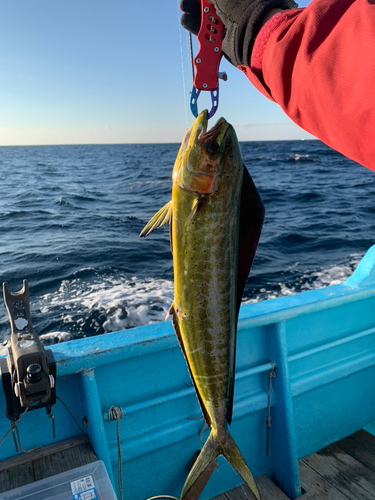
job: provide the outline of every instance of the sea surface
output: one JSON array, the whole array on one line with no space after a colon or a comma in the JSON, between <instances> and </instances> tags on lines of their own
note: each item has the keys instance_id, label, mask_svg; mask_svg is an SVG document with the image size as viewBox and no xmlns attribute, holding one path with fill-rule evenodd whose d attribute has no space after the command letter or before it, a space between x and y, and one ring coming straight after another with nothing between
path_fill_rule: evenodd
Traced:
<instances>
[{"instance_id":1,"label":"sea surface","mask_svg":"<svg viewBox=\"0 0 375 500\"><path fill-rule=\"evenodd\" d=\"M0 203L0 282L6 281L12 291L21 290L24 278L29 282L33 326L46 344L108 333L164 320L173 298L173 270L167 225L145 239L140 239L139 234L145 224L170 199L172 170L179 144L152 144L147 145L95 145L0 147L1 196ZM369 247L375 243L375 173L349 160L318 141L241 142L243 159L259 191L267 212L259 247L245 291L244 302L259 301L340 283L350 276ZM4 342L11 334L4 304L0 299L0 341Z\"/></svg>"}]
</instances>

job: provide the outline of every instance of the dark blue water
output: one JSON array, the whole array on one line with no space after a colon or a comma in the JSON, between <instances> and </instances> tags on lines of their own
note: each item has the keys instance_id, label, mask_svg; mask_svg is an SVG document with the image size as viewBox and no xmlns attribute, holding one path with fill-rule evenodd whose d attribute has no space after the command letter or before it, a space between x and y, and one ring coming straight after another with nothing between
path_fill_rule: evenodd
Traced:
<instances>
[{"instance_id":1,"label":"dark blue water","mask_svg":"<svg viewBox=\"0 0 375 500\"><path fill-rule=\"evenodd\" d=\"M29 280L33 324L46 343L100 334L162 320L173 299L173 272L167 227L161 228L146 239L139 239L138 234L150 217L170 199L172 169L179 144L157 144L153 145L117 145L0 147L0 167L2 183L0 205L0 282L7 281L13 291L20 290L23 278ZM375 241L375 173L356 164L317 141L241 142L243 159L259 190L267 211L264 228L252 272L245 291L245 301L261 300L341 282L351 274L366 251ZM10 334L5 307L0 303L0 340Z\"/></svg>"}]
</instances>

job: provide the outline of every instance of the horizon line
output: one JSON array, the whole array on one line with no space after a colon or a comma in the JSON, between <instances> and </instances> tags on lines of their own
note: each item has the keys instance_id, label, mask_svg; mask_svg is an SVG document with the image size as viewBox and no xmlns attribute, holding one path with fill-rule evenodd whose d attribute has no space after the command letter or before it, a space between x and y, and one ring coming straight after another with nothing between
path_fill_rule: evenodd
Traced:
<instances>
[{"instance_id":1,"label":"horizon line","mask_svg":"<svg viewBox=\"0 0 375 500\"><path fill-rule=\"evenodd\" d=\"M166 144L181 144L181 142L138 142L104 143L99 142L97 143L62 143L40 144L0 144L0 148L5 147L28 147L67 146L91 146L128 145L143 145ZM239 140L238 143L255 142L287 142L320 141L316 138L301 138L299 139L272 139L250 140Z\"/></svg>"}]
</instances>

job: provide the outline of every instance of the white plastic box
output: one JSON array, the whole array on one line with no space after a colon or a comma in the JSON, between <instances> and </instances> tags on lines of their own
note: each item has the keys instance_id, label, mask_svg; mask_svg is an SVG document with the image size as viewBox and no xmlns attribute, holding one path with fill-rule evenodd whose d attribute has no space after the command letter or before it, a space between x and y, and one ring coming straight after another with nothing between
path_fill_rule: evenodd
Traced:
<instances>
[{"instance_id":1,"label":"white plastic box","mask_svg":"<svg viewBox=\"0 0 375 500\"><path fill-rule=\"evenodd\" d=\"M0 500L86 500L117 500L116 496L104 465L103 461L97 461L74 469L24 486L4 493L0 493Z\"/></svg>"}]
</instances>

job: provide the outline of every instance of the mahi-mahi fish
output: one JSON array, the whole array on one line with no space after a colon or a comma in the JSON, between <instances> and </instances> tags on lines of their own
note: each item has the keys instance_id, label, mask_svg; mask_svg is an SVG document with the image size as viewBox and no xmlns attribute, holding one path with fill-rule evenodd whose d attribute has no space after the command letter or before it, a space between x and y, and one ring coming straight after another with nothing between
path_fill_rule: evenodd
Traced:
<instances>
[{"instance_id":1,"label":"mahi-mahi fish","mask_svg":"<svg viewBox=\"0 0 375 500\"><path fill-rule=\"evenodd\" d=\"M169 312L192 378L200 405L207 424L211 428L211 432L187 478L181 494L183 500L205 468L219 455L223 455L249 487L256 499L260 498L254 478L228 429L232 419L237 321L242 295L259 240L264 217L264 208L251 177L243 163L235 131L222 117L211 130L207 131L207 111L203 111L186 134L179 151L173 170L172 200L155 215L139 235L146 236L162 225L169 223L174 267L174 300Z\"/></svg>"}]
</instances>

